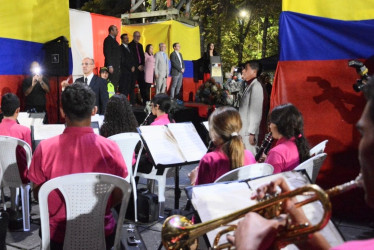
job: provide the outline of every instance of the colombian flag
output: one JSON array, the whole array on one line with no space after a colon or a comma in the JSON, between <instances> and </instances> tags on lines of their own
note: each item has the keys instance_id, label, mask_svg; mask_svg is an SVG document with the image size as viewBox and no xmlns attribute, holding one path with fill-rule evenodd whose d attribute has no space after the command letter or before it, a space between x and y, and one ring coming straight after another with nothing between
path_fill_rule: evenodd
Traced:
<instances>
[{"instance_id":1,"label":"colombian flag","mask_svg":"<svg viewBox=\"0 0 374 250\"><path fill-rule=\"evenodd\" d=\"M58 0L19 0L15 1L2 1L0 8L0 17L1 15L0 27L0 96L9 92L15 93L23 100L22 86L22 82L25 76L29 74L29 68L32 61L37 61L43 64L44 58L43 44L58 37L64 36L70 41L69 22L69 2ZM56 113L57 96L56 94L57 88L56 79L50 79L50 92L47 96L47 108L50 120L54 120Z\"/></svg>"},{"instance_id":2,"label":"colombian flag","mask_svg":"<svg viewBox=\"0 0 374 250\"><path fill-rule=\"evenodd\" d=\"M312 147L325 139L329 140L326 149L328 156L318 176L317 183L323 186L332 186L354 178L359 171L357 148L360 136L355 127L365 104L365 100L362 94L354 92L352 85L359 77L356 73L355 69L348 66L348 60L359 59L369 68L369 73L373 75L374 35L374 0L359 0L355 1L345 0L283 0L280 21L280 61L277 67L272 96L272 107L289 102L295 104L303 114L305 125L305 133Z\"/></svg>"}]
</instances>

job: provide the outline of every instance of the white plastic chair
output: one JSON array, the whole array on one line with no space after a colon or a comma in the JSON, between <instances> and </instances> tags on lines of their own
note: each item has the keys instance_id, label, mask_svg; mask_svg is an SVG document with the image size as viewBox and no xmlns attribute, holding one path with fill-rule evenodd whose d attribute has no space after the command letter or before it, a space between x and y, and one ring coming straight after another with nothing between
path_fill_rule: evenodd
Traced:
<instances>
[{"instance_id":1,"label":"white plastic chair","mask_svg":"<svg viewBox=\"0 0 374 250\"><path fill-rule=\"evenodd\" d=\"M324 152L326 145L328 141L329 140L325 140L321 142L315 146L311 149L310 150L310 156L313 156Z\"/></svg>"},{"instance_id":2,"label":"white plastic chair","mask_svg":"<svg viewBox=\"0 0 374 250\"><path fill-rule=\"evenodd\" d=\"M327 156L327 154L325 153L320 153L310 158L297 166L294 170L298 170L305 169L307 173L310 178L312 183L315 183L317 177L320 169L323 163Z\"/></svg>"},{"instance_id":3,"label":"white plastic chair","mask_svg":"<svg viewBox=\"0 0 374 250\"><path fill-rule=\"evenodd\" d=\"M274 170L273 166L267 163L256 163L252 164L237 168L230 171L216 179L214 183L221 182L233 181L238 180L245 180L250 178L254 178L263 176L270 175L272 174Z\"/></svg>"},{"instance_id":4,"label":"white plastic chair","mask_svg":"<svg viewBox=\"0 0 374 250\"><path fill-rule=\"evenodd\" d=\"M125 179L132 185L134 201L134 208L135 220L137 223L137 199L136 184L134 176L137 170L139 161L143 148L143 144L140 137L138 133L128 132L130 133L124 133L116 134L107 138L116 142L120 149L126 164L129 175ZM140 141L141 147L138 154L134 171L133 170L132 165L133 155L135 151L136 146Z\"/></svg>"},{"instance_id":5,"label":"white plastic chair","mask_svg":"<svg viewBox=\"0 0 374 250\"><path fill-rule=\"evenodd\" d=\"M118 218L114 245L113 249L120 249L121 233L123 222L131 191L131 185L123 178L113 175L101 173L79 173L58 177L45 182L41 187L38 194L39 198L40 218L41 222L42 242L41 250L50 249L50 232L49 221L48 196L51 191L58 189L62 194L64 198L66 206L66 229L63 249L85 249L89 250L96 249L106 249L105 241L104 218L108 200L112 192L115 187L121 189L123 196L120 211Z\"/></svg>"},{"instance_id":6,"label":"white plastic chair","mask_svg":"<svg viewBox=\"0 0 374 250\"><path fill-rule=\"evenodd\" d=\"M5 211L6 209L5 199L3 189L5 187L9 187L11 192L11 200L12 208L18 210L18 187L21 191L22 206L23 226L23 231L29 231L30 229L29 196L30 184L23 184L19 172L16 156L16 150L17 146L23 147L26 153L27 167L29 169L31 162L32 153L30 145L24 141L13 137L5 136L0 136L0 163L2 171L0 176L1 186L1 195Z\"/></svg>"}]
</instances>

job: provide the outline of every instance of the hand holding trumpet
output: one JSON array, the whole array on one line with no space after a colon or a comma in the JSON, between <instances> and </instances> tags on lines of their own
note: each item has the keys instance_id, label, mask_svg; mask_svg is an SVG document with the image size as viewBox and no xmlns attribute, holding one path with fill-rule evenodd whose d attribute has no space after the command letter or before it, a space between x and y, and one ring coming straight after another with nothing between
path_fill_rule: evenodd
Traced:
<instances>
[{"instance_id":1,"label":"hand holding trumpet","mask_svg":"<svg viewBox=\"0 0 374 250\"><path fill-rule=\"evenodd\" d=\"M227 237L229 242L236 246L236 249L244 250L255 249L268 249L274 244L279 231L283 230L291 225L296 225L295 226L308 223L310 224L301 207L295 206L296 202L295 198L289 198L283 202L282 207L283 205L282 211L288 215L286 216L281 216L270 219L266 219L257 213L250 212L245 215L244 219L239 222L234 236L231 235ZM260 200L264 199L267 194L275 195L280 188L282 194L283 193L291 191L285 180L283 178L279 178L266 185L259 187L251 198ZM302 249L326 249L331 248L322 235L317 232L311 236L295 242Z\"/></svg>"}]
</instances>

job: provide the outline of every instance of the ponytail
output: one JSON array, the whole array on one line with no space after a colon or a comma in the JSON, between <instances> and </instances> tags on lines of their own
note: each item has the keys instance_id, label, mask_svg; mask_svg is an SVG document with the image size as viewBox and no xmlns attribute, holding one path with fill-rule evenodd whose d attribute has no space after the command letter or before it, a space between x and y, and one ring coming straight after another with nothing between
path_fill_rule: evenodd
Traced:
<instances>
[{"instance_id":1,"label":"ponytail","mask_svg":"<svg viewBox=\"0 0 374 250\"><path fill-rule=\"evenodd\" d=\"M244 165L244 145L242 141L240 136L232 136L230 140L227 143L227 150L228 151L224 150L230 160L231 165L231 169L235 169Z\"/></svg>"},{"instance_id":2,"label":"ponytail","mask_svg":"<svg viewBox=\"0 0 374 250\"><path fill-rule=\"evenodd\" d=\"M303 134L304 133L298 133L295 137L295 142L298 150L299 156L299 160L301 164L303 162L310 158L310 148L308 143Z\"/></svg>"}]
</instances>

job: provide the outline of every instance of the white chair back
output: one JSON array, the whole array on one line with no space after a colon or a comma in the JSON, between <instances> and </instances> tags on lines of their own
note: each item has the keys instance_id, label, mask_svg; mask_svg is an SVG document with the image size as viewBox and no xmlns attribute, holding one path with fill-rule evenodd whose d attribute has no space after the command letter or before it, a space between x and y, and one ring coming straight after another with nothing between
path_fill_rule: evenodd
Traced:
<instances>
[{"instance_id":1,"label":"white chair back","mask_svg":"<svg viewBox=\"0 0 374 250\"><path fill-rule=\"evenodd\" d=\"M3 186L15 187L19 187L22 183L20 176L18 167L17 162L16 152L17 146L23 147L26 153L27 167L28 169L31 163L32 153L30 145L24 141L13 137L5 136L0 136L0 164L2 169L1 184Z\"/></svg>"},{"instance_id":2,"label":"white chair back","mask_svg":"<svg viewBox=\"0 0 374 250\"><path fill-rule=\"evenodd\" d=\"M23 230L28 231L30 230L29 197L30 184L23 184L21 179L17 162L17 147L20 146L25 150L27 166L27 169L29 169L31 162L32 155L32 151L30 145L24 141L20 139L12 137L6 136L0 136L0 165L1 169L0 173L1 191L1 195L3 203L4 209L5 211L6 209L4 193L3 187L9 187L11 192L11 201L13 209L18 209L18 187L21 191L22 206L23 224Z\"/></svg>"},{"instance_id":3,"label":"white chair back","mask_svg":"<svg viewBox=\"0 0 374 250\"><path fill-rule=\"evenodd\" d=\"M79 173L58 177L50 180L43 184L39 191L39 202L42 236L42 249L49 249L50 239L48 196L51 191L58 189L62 194L64 198L66 206L66 228L64 244L64 249L85 249L89 250L96 249L105 249L105 241L104 218L108 200L114 188L120 188L123 194L120 212L118 217L114 247L113 249L120 249L120 243L122 226L131 190L130 184L123 178L113 175L101 173Z\"/></svg>"},{"instance_id":4,"label":"white chair back","mask_svg":"<svg viewBox=\"0 0 374 250\"><path fill-rule=\"evenodd\" d=\"M307 173L310 178L312 183L315 183L317 177L320 169L323 163L327 156L327 154L325 153L320 153L310 158L297 166L294 170L298 170L305 169Z\"/></svg>"},{"instance_id":5,"label":"white chair back","mask_svg":"<svg viewBox=\"0 0 374 250\"><path fill-rule=\"evenodd\" d=\"M272 165L265 163L256 163L254 164L248 165L234 169L221 176L217 179L216 178L215 183L220 182L232 181L239 180L244 180L263 176L270 175L273 173L274 169Z\"/></svg>"},{"instance_id":6,"label":"white chair back","mask_svg":"<svg viewBox=\"0 0 374 250\"><path fill-rule=\"evenodd\" d=\"M311 149L310 150L310 156L313 156L324 152L326 145L328 141L329 140L325 140L321 142L315 146Z\"/></svg>"},{"instance_id":7,"label":"white chair back","mask_svg":"<svg viewBox=\"0 0 374 250\"><path fill-rule=\"evenodd\" d=\"M122 133L118 134L108 137L108 139L109 139L116 142L120 149L123 157L125 161L129 174L126 178L127 181L130 182L131 177L135 175L137 173L134 173L132 166L133 155L135 151L136 146L140 141L141 143L141 147L140 151L138 155L141 155L141 152L143 148L143 145L139 134L137 133L130 132L128 133ZM137 160L135 168L136 171L137 169L138 160Z\"/></svg>"}]
</instances>

